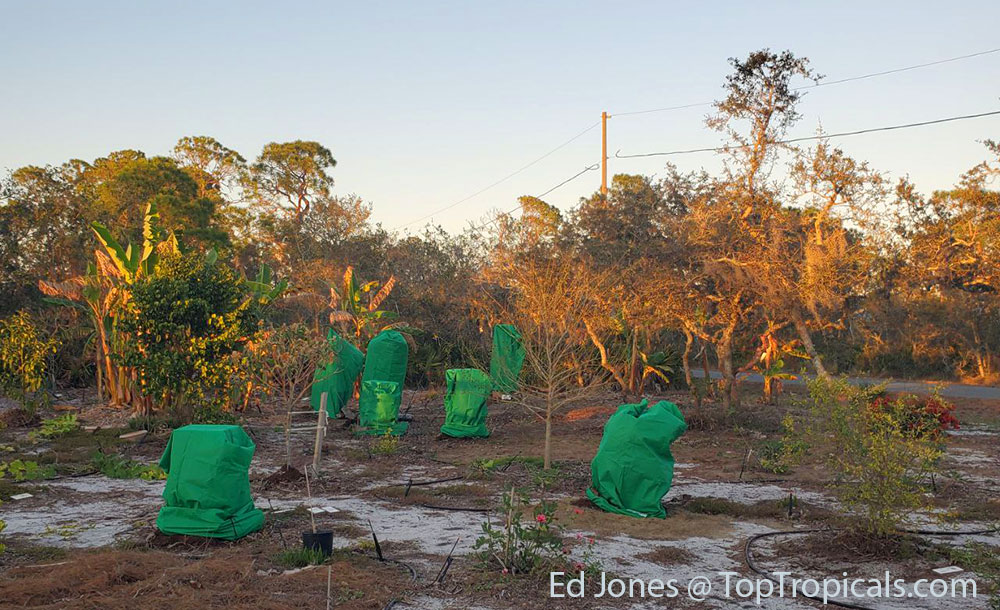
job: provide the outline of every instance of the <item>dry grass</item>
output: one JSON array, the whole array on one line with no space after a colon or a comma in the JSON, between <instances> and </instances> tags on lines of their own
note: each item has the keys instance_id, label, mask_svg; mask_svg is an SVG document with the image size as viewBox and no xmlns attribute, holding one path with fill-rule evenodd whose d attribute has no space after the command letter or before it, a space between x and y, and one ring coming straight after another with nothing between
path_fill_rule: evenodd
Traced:
<instances>
[{"instance_id":1,"label":"dry grass","mask_svg":"<svg viewBox=\"0 0 1000 610\"><path fill-rule=\"evenodd\" d=\"M601 511L585 500L572 503L560 502L556 515L562 524L573 529L595 532L599 536L627 535L638 539L657 540L681 540L694 537L701 537L717 539L729 537L733 530L733 520L726 515L713 515L695 514L681 511L664 519L649 518L641 519Z\"/></svg>"},{"instance_id":2,"label":"dry grass","mask_svg":"<svg viewBox=\"0 0 1000 610\"><path fill-rule=\"evenodd\" d=\"M11 606L39 608L92 608L132 610L136 608L238 608L283 609L293 607L325 607L327 571L323 566L291 574L275 573L267 569L263 558L248 557L244 549L219 550L205 559L190 559L163 551L103 551L74 554L68 563L47 567L23 567L9 569L0 580L0 599ZM381 608L393 597L408 589L408 577L397 565L380 563L363 555L353 555L332 563L333 580L332 595L338 608L353 609Z\"/></svg>"}]
</instances>

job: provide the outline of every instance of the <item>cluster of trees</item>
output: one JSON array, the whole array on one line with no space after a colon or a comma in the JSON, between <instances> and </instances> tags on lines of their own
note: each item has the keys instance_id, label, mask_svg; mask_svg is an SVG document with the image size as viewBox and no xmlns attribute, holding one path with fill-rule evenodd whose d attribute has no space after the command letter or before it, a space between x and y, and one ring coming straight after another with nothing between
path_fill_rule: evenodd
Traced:
<instances>
[{"instance_id":1,"label":"cluster of trees","mask_svg":"<svg viewBox=\"0 0 1000 610\"><path fill-rule=\"evenodd\" d=\"M733 70L707 124L729 139L722 173L682 172L671 166L658 177L615 175L608 193L588 196L566 214L536 197L523 197L520 218L502 215L486 229L453 234L429 225L420 235L391 233L370 220L371 207L359 197L333 194L334 155L318 142L269 143L252 162L210 137L182 137L169 156L149 156L134 150L118 151L100 159L13 170L0 184L0 315L45 307L38 281L57 283L86 275L96 249L92 223L115 228L121 241L140 242L145 210L151 205L159 214L159 224L190 252L214 252L247 278L268 267L291 286L267 313L272 324L302 322L320 331L331 319L359 335L358 316L344 316L344 275L385 282L379 308L406 322L416 342L410 381L424 383L440 380L444 368L473 360L485 344L491 322L516 320L527 334L558 349L559 380L607 379L627 393L641 393L650 382L674 381L700 387L692 369L718 369L724 375L718 396L732 408L740 402L738 372L754 369L770 381L808 364L818 373L842 372L993 379L1000 347L1000 194L989 185L1000 172L1000 145L986 141L989 159L960 176L954 189L925 195L905 180L892 185L882 173L826 140L800 149L781 142L800 118L800 81L819 79L802 57L764 50L731 61ZM79 362L61 365L62 381L89 382L99 373L87 351L95 348L77 337ZM44 316L65 344L74 342L71 313Z\"/></svg>"}]
</instances>

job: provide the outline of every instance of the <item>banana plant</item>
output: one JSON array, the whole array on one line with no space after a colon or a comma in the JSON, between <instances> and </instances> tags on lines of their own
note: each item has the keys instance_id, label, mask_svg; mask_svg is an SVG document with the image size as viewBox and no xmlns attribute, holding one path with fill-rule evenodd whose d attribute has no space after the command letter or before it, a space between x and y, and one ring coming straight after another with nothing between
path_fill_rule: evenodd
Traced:
<instances>
[{"instance_id":1,"label":"banana plant","mask_svg":"<svg viewBox=\"0 0 1000 610\"><path fill-rule=\"evenodd\" d=\"M85 274L63 282L39 281L39 288L47 296L50 303L75 307L86 313L91 325L96 347L95 351L98 393L114 405L128 405L139 398L139 393L134 391L134 376L132 371L115 363L111 355L128 339L118 332L116 314L127 299L127 287L141 278L153 273L162 253L179 252L179 245L173 233L165 234L158 226L159 214L151 203L146 206L143 225L143 241L141 247L135 247L131 244L123 244L114 237L109 229L100 223L92 223L91 227L103 249L94 250L95 261L88 263Z\"/></svg>"},{"instance_id":2,"label":"banana plant","mask_svg":"<svg viewBox=\"0 0 1000 610\"><path fill-rule=\"evenodd\" d=\"M165 236L163 230L158 227L159 215L151 201L145 208L143 227L143 241L141 247L135 247L130 243L124 245L115 238L107 227L96 221L91 224L92 229L121 280L126 284L132 284L141 277L151 275L159 261L160 244L164 244L169 249L178 250L177 239L172 234Z\"/></svg>"},{"instance_id":3,"label":"banana plant","mask_svg":"<svg viewBox=\"0 0 1000 610\"><path fill-rule=\"evenodd\" d=\"M639 351L638 355L640 359L642 372L639 391L639 395L643 392L649 377L654 376L659 378L664 384L669 385L670 382L669 375L675 371L674 365L677 358L676 354L671 351L658 351L650 353Z\"/></svg>"},{"instance_id":4,"label":"banana plant","mask_svg":"<svg viewBox=\"0 0 1000 610\"><path fill-rule=\"evenodd\" d=\"M251 291L252 296L257 299L261 299L265 302L270 302L280 297L287 289L289 285L287 279L277 281L270 266L263 264L258 271L254 280L247 280L247 284Z\"/></svg>"},{"instance_id":5,"label":"banana plant","mask_svg":"<svg viewBox=\"0 0 1000 610\"><path fill-rule=\"evenodd\" d=\"M379 308L392 292L396 281L393 275L383 284L377 281L371 281L359 286L354 274L353 267L349 266L345 272L341 288L329 287L331 312L330 317L331 324L340 324L347 329L359 348L364 349L369 339L383 330L392 329L401 331L407 336L409 328L397 321L398 317L397 313ZM367 304L363 301L367 294Z\"/></svg>"}]
</instances>

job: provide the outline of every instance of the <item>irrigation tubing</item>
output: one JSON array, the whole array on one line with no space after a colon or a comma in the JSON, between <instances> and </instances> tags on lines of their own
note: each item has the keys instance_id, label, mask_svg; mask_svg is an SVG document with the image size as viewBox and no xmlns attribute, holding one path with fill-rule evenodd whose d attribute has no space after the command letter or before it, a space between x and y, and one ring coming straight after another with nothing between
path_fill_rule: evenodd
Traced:
<instances>
[{"instance_id":1,"label":"irrigation tubing","mask_svg":"<svg viewBox=\"0 0 1000 610\"><path fill-rule=\"evenodd\" d=\"M410 573L410 583L412 584L416 582L417 578L417 572L412 566L402 561L394 559L383 559L383 561L395 564L403 567ZM402 603L402 597L396 596L389 600L389 602L384 606L383 610L390 610L398 604Z\"/></svg>"},{"instance_id":2,"label":"irrigation tubing","mask_svg":"<svg viewBox=\"0 0 1000 610\"><path fill-rule=\"evenodd\" d=\"M488 513L493 509L488 508L466 507L453 507L434 505L427 503L421 503L420 506L429 509L450 511L457 512L465 512Z\"/></svg>"},{"instance_id":3,"label":"irrigation tubing","mask_svg":"<svg viewBox=\"0 0 1000 610\"><path fill-rule=\"evenodd\" d=\"M839 530L827 528L817 529L775 531L758 534L747 539L744 549L744 558L749 569L759 575L763 576L775 584L780 583L769 572L759 567L753 560L752 548L755 543L761 539L781 536L800 535L823 532L834 532ZM904 533L931 536L954 536L995 534L1000 532L1000 528L991 528L982 530L962 531L928 530L900 530ZM854 610L876 610L868 606L830 599L825 600L821 597L802 593L802 597L826 605L831 605Z\"/></svg>"}]
</instances>

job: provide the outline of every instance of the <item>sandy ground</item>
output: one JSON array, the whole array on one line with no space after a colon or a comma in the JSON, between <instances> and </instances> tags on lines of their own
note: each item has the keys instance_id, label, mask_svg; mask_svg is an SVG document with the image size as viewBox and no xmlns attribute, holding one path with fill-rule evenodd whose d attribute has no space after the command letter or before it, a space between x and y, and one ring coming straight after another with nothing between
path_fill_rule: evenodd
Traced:
<instances>
[{"instance_id":1,"label":"sandy ground","mask_svg":"<svg viewBox=\"0 0 1000 610\"><path fill-rule=\"evenodd\" d=\"M747 539L755 534L829 526L830 515L842 511L824 477L808 469L781 477L744 468L745 445L768 435L762 431L750 438L727 429L691 430L675 444L675 484L664 499L669 518L643 520L603 513L582 499L589 475L588 466L599 441L607 412L557 424L555 445L559 479L539 483L536 472L520 463L503 472L482 473L471 466L477 458L539 455L541 446L540 426L508 404L495 405L490 414L491 438L473 442L437 438L441 406L411 395L413 424L391 455L373 452L373 440L354 438L347 429L335 424L328 438L318 480L312 481L313 498L307 498L303 480L275 482L267 479L284 464L284 442L275 417L253 417L247 422L258 448L250 476L256 504L268 514L266 529L235 543L206 544L159 535L154 527L163 481L117 480L97 474L26 483L32 498L15 501L0 493L8 553L1 558L0 589L30 587L39 573L107 556L112 560L137 548L176 556L185 570L214 556L237 551L253 559L253 569L271 579L287 572L272 559L283 548L296 546L301 532L309 526L307 506L333 506L338 513L316 515L317 527L334 531L334 546L344 550L348 567L373 561L372 529L388 558L404 562L417 572L417 582L409 585L397 567L398 592L360 590L338 607L374 607L398 596L398 605L420 608L531 608L542 602L573 608L665 607L666 599L610 599L549 600L546 578L519 580L481 570L473 548L483 523L498 504L501 492L513 485L529 488L534 497L558 501L557 521L565 530L570 560L583 559L584 540L594 538L593 557L610 577L687 581L699 576L711 576L715 586L705 601L670 600L669 607L757 607L753 600L725 599L721 571L751 576L742 552ZM799 548L793 537L764 539L753 552L763 570L792 572L801 577L878 575L888 570L908 579L928 577L940 561L915 556L893 560L831 555L829 562L816 557L816 546ZM941 499L995 499L994 481L1000 469L1000 448L993 424L979 423L950 435ZM868 608L991 608L986 595L976 599L864 600ZM155 462L166 443L166 432L120 449L138 461ZM814 608L817 604L803 599L769 599L765 608ZM297 438L291 461L300 468L309 460L310 443ZM1000 544L993 536L947 538L948 544ZM997 519L978 518L950 525L961 532L985 526ZM432 582L452 548L456 557L443 584ZM790 518L780 506L791 494L800 506ZM912 516L913 525L940 524L934 514ZM988 405L976 404L975 419L991 420ZM322 567L303 577L321 588ZM300 607L322 607L322 590ZM718 511L704 508L706 499L727 502ZM95 421L113 415L83 412L80 419ZM165 602L181 594L153 588ZM422 481L457 477L461 480L419 486ZM0 445L24 433L7 430ZM44 606L39 592L24 598ZM162 601L150 592L151 606ZM78 599L94 601L85 590ZM44 445L33 449L42 456L47 450ZM215 600L211 607L231 607ZM419 483L405 493L407 482ZM669 397L682 404L685 396ZM355 568L343 568L344 578Z\"/></svg>"}]
</instances>

